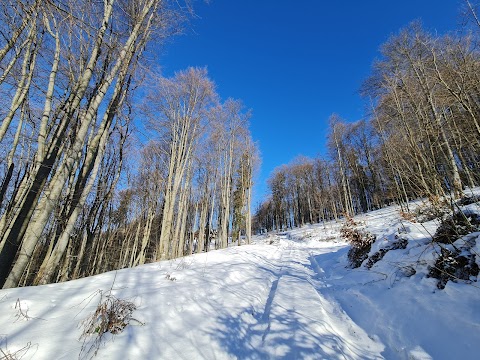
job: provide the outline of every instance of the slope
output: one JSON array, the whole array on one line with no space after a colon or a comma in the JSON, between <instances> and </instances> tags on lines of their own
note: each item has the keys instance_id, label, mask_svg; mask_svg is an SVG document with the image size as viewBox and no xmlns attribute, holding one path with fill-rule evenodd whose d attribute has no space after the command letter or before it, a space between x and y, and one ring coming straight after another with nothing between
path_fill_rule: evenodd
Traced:
<instances>
[{"instance_id":1,"label":"slope","mask_svg":"<svg viewBox=\"0 0 480 360\"><path fill-rule=\"evenodd\" d=\"M236 247L118 271L60 284L4 290L0 291L0 350L23 359L56 359L91 358L95 353L95 340L100 335L94 332L81 339L86 319L94 313L101 297L110 292L117 298L133 302L136 307L129 325L117 335L105 333L95 358L102 359L382 359L477 358L480 348L480 312L477 305L480 298L480 290L472 284L448 283L444 291L437 290L433 279L427 279L420 271L412 276L401 276L396 269L408 258L423 261L428 234L425 229L434 224L416 228L416 224L404 225L395 208L387 208L359 218L371 232L375 232L380 243L396 234L400 226L408 227L409 246L405 249L388 252L383 261L370 269L346 269L348 245L339 240L340 223L307 226L293 231L257 237L254 245Z\"/></svg>"}]
</instances>

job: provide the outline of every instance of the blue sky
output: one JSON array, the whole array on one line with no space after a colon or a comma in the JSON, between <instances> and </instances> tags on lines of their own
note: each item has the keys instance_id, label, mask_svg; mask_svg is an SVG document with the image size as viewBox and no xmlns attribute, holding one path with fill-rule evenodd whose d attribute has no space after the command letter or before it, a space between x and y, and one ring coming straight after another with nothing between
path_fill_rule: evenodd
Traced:
<instances>
[{"instance_id":1,"label":"blue sky","mask_svg":"<svg viewBox=\"0 0 480 360\"><path fill-rule=\"evenodd\" d=\"M462 20L460 13L462 0L351 0L337 1L301 0L211 0L209 5L197 0L195 8L198 18L191 21L185 33L166 46L161 57L162 70L166 76L189 66L207 66L211 78L217 85L217 91L223 99L230 97L242 99L247 108L252 108L251 129L253 139L259 143L262 159L261 170L256 179L254 202L260 201L267 192L266 180L275 167L289 162L299 155L314 156L325 153L326 134L328 129L328 117L335 112L348 121L357 121L363 116L365 103L358 94L359 87L370 73L372 61L379 56L379 46L413 20L421 20L427 30L441 34L458 28Z\"/></svg>"}]
</instances>

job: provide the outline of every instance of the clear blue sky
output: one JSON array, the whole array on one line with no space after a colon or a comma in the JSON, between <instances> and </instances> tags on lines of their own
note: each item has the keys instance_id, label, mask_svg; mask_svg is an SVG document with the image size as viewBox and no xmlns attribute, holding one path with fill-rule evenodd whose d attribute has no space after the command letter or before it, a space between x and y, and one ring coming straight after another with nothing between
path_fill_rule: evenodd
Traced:
<instances>
[{"instance_id":1,"label":"clear blue sky","mask_svg":"<svg viewBox=\"0 0 480 360\"><path fill-rule=\"evenodd\" d=\"M259 143L262 159L261 171L256 180L254 205L268 192L266 180L275 167L289 162L298 155L314 156L325 153L325 148L328 118L334 111L348 121L356 121L364 115L364 102L358 94L359 88L370 72L372 62L379 57L379 46L413 20L421 20L427 30L441 34L458 28L461 21L460 10L463 4L461 0L359 0L331 1L311 0L211 0L209 5L197 0L195 6L198 17L189 24L185 34L166 46L160 62L166 76L189 66L207 66L211 77L217 85L218 92L223 99L230 97L242 99L246 106L252 109L251 130L253 138Z\"/></svg>"}]
</instances>

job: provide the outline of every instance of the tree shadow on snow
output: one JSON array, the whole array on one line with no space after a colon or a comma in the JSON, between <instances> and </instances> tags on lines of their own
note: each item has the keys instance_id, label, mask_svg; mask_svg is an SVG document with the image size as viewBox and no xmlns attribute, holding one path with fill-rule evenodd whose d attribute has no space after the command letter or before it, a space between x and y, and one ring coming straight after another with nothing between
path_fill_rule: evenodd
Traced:
<instances>
[{"instance_id":1,"label":"tree shadow on snow","mask_svg":"<svg viewBox=\"0 0 480 360\"><path fill-rule=\"evenodd\" d=\"M225 314L215 320L221 326L211 336L216 339L226 352L240 359L340 359L351 358L351 349L347 349L348 345L338 335L322 331L323 325L311 320L297 316L295 309L275 309L274 313L270 313L270 317L266 322L262 314L253 314L248 310L237 317ZM320 331L311 331L317 327Z\"/></svg>"}]
</instances>

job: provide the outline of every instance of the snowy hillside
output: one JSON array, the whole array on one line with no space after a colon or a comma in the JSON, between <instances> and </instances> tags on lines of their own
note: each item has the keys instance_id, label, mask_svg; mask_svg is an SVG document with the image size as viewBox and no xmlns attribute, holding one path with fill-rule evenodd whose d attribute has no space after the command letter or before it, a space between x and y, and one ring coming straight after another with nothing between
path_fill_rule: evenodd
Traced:
<instances>
[{"instance_id":1,"label":"snowy hillside","mask_svg":"<svg viewBox=\"0 0 480 360\"><path fill-rule=\"evenodd\" d=\"M476 282L469 283L448 281L443 291L437 288L437 280L426 276L437 250L430 240L438 224L434 221L421 224L401 219L397 208L391 207L354 218L361 226L377 236L370 255L401 237L409 241L405 248L386 252L382 260L368 268L364 265L356 269L348 268L347 254L350 247L339 236L342 224L333 222L309 226L288 232L257 237L253 245L236 247L104 274L67 283L0 291L0 358L43 359L92 358L99 333L98 321L82 338L82 333L89 329L88 319L94 314L101 298L135 305L128 325L116 335L105 332L95 358L102 359L414 359L476 359L480 357L480 289ZM478 255L480 242L475 234L469 238L478 242L471 247Z\"/></svg>"}]
</instances>

